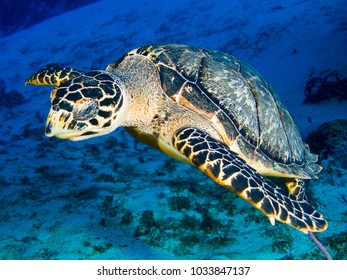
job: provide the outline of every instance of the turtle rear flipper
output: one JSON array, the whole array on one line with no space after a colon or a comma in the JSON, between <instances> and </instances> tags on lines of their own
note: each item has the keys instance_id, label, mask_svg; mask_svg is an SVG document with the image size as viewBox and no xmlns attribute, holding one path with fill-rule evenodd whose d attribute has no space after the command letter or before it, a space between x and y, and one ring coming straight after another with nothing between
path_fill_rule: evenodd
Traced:
<instances>
[{"instance_id":1,"label":"turtle rear flipper","mask_svg":"<svg viewBox=\"0 0 347 280\"><path fill-rule=\"evenodd\" d=\"M289 192L297 197L298 200L303 201L301 200L307 201L307 196L305 190L305 183L302 179L298 178L284 178L284 182L287 187Z\"/></svg>"},{"instance_id":2,"label":"turtle rear flipper","mask_svg":"<svg viewBox=\"0 0 347 280\"><path fill-rule=\"evenodd\" d=\"M224 144L216 140L201 130L194 128L184 128L177 130L173 137L173 146L202 171L218 184L229 189L253 205L265 214L270 220L271 224L275 224L275 220L285 223L305 233L309 232L322 231L327 228L327 222L320 213L305 201L300 199L286 190L277 186L268 179L262 176L249 166Z\"/></svg>"}]
</instances>

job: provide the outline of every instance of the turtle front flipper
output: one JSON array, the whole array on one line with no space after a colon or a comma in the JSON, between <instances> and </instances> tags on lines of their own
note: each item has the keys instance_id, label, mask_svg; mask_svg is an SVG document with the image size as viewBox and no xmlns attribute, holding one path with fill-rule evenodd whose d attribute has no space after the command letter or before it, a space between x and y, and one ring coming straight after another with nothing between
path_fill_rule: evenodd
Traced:
<instances>
[{"instance_id":1,"label":"turtle front flipper","mask_svg":"<svg viewBox=\"0 0 347 280\"><path fill-rule=\"evenodd\" d=\"M63 83L75 77L81 76L83 73L79 71L72 68L66 67L59 67L58 63L51 63L42 68L35 73L26 80L25 85L31 84L38 85L55 86L59 86Z\"/></svg>"},{"instance_id":2,"label":"turtle front flipper","mask_svg":"<svg viewBox=\"0 0 347 280\"><path fill-rule=\"evenodd\" d=\"M253 205L265 214L273 225L276 219L306 233L309 232L322 231L327 228L327 222L320 213L305 201L299 199L294 195L289 193L287 189L282 189L258 173L235 153L231 151L227 145L216 140L206 133L196 128L182 128L175 132L173 139L173 146L202 171L218 184L229 189Z\"/></svg>"}]
</instances>

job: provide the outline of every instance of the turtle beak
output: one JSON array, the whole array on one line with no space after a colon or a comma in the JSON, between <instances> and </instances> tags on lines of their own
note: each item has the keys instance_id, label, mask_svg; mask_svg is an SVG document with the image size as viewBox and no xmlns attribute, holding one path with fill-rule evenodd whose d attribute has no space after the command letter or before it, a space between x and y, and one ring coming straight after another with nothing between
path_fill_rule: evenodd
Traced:
<instances>
[{"instance_id":1,"label":"turtle beak","mask_svg":"<svg viewBox=\"0 0 347 280\"><path fill-rule=\"evenodd\" d=\"M52 131L52 125L51 121L48 121L47 119L45 130L45 135L48 137L53 137L54 135Z\"/></svg>"},{"instance_id":2,"label":"turtle beak","mask_svg":"<svg viewBox=\"0 0 347 280\"><path fill-rule=\"evenodd\" d=\"M45 131L45 135L48 137L52 137L56 135L58 131L57 130L58 125L56 124L60 123L56 121L59 120L58 114L59 116L59 114L51 109L48 115L46 123Z\"/></svg>"},{"instance_id":3,"label":"turtle beak","mask_svg":"<svg viewBox=\"0 0 347 280\"><path fill-rule=\"evenodd\" d=\"M48 137L56 137L62 139L66 139L72 141L78 141L87 139L109 133L110 131L105 130L98 128L89 128L87 122L81 121L76 121L73 117L72 113L63 110L55 111L51 109L48 115L45 128L45 135Z\"/></svg>"},{"instance_id":4,"label":"turtle beak","mask_svg":"<svg viewBox=\"0 0 347 280\"><path fill-rule=\"evenodd\" d=\"M66 139L72 141L77 141L85 139L90 138L92 133L91 133L89 133L88 137L87 135L83 135L83 132L79 131L70 131L62 128L56 125L56 123L50 119L48 119L46 124L45 131L45 135L48 137L55 137L61 139ZM97 134L95 133L93 133L93 134Z\"/></svg>"},{"instance_id":5,"label":"turtle beak","mask_svg":"<svg viewBox=\"0 0 347 280\"><path fill-rule=\"evenodd\" d=\"M45 135L48 137L52 137L54 136L58 138L65 139L69 139L74 136L75 135L72 135L77 133L72 130L71 130L73 121L72 120L72 114L68 112L64 111L59 111L57 112L51 109L48 115L46 123L45 131Z\"/></svg>"}]
</instances>

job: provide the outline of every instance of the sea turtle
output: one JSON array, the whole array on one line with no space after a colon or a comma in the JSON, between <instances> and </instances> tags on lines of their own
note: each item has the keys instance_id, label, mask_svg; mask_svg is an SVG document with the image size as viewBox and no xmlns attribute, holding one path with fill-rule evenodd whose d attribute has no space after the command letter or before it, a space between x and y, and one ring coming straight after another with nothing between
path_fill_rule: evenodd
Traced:
<instances>
[{"instance_id":1,"label":"sea turtle","mask_svg":"<svg viewBox=\"0 0 347 280\"><path fill-rule=\"evenodd\" d=\"M27 79L26 84L47 85L55 86L50 96L51 106L45 129L46 135L76 141L107 134L122 126L138 139L181 161L197 167L216 183L232 191L260 210L269 218L272 225L278 220L306 233L326 230L327 220L308 203L304 190L303 179L315 178L321 167L316 164L317 156L312 154L304 143L290 115L271 86L264 80L258 72L244 62L228 54L212 50L182 45L169 45L150 45L134 49L107 66L106 70L97 70L85 73L69 67L61 67L55 63L47 65Z\"/></svg>"}]
</instances>

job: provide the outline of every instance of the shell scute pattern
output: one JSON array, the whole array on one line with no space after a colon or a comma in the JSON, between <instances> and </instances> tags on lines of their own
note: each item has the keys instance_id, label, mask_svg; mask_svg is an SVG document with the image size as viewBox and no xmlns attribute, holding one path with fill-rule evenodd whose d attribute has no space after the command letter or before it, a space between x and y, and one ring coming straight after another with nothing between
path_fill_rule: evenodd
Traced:
<instances>
[{"instance_id":1,"label":"shell scute pattern","mask_svg":"<svg viewBox=\"0 0 347 280\"><path fill-rule=\"evenodd\" d=\"M257 143L259 136L257 124L257 114L254 100L249 95L247 84L243 77L236 71L230 68L228 65L219 63L212 59L207 58L202 61L202 71L199 82L207 95L211 96L216 107L227 117L228 121L233 123L236 129L251 142Z\"/></svg>"},{"instance_id":2,"label":"shell scute pattern","mask_svg":"<svg viewBox=\"0 0 347 280\"><path fill-rule=\"evenodd\" d=\"M225 142L230 144L239 137L237 144L245 159L250 158L254 160L263 162L264 166L282 173L305 178L314 177L318 170L311 162L316 160L310 156L309 150L305 147L300 135L289 113L279 100L278 96L272 88L261 76L256 70L231 55L226 54L216 51L176 45L168 46L148 46L136 49L126 55L139 55L148 57L158 68L163 90L169 96L182 105L198 113L210 121L214 122L219 130Z\"/></svg>"}]
</instances>

